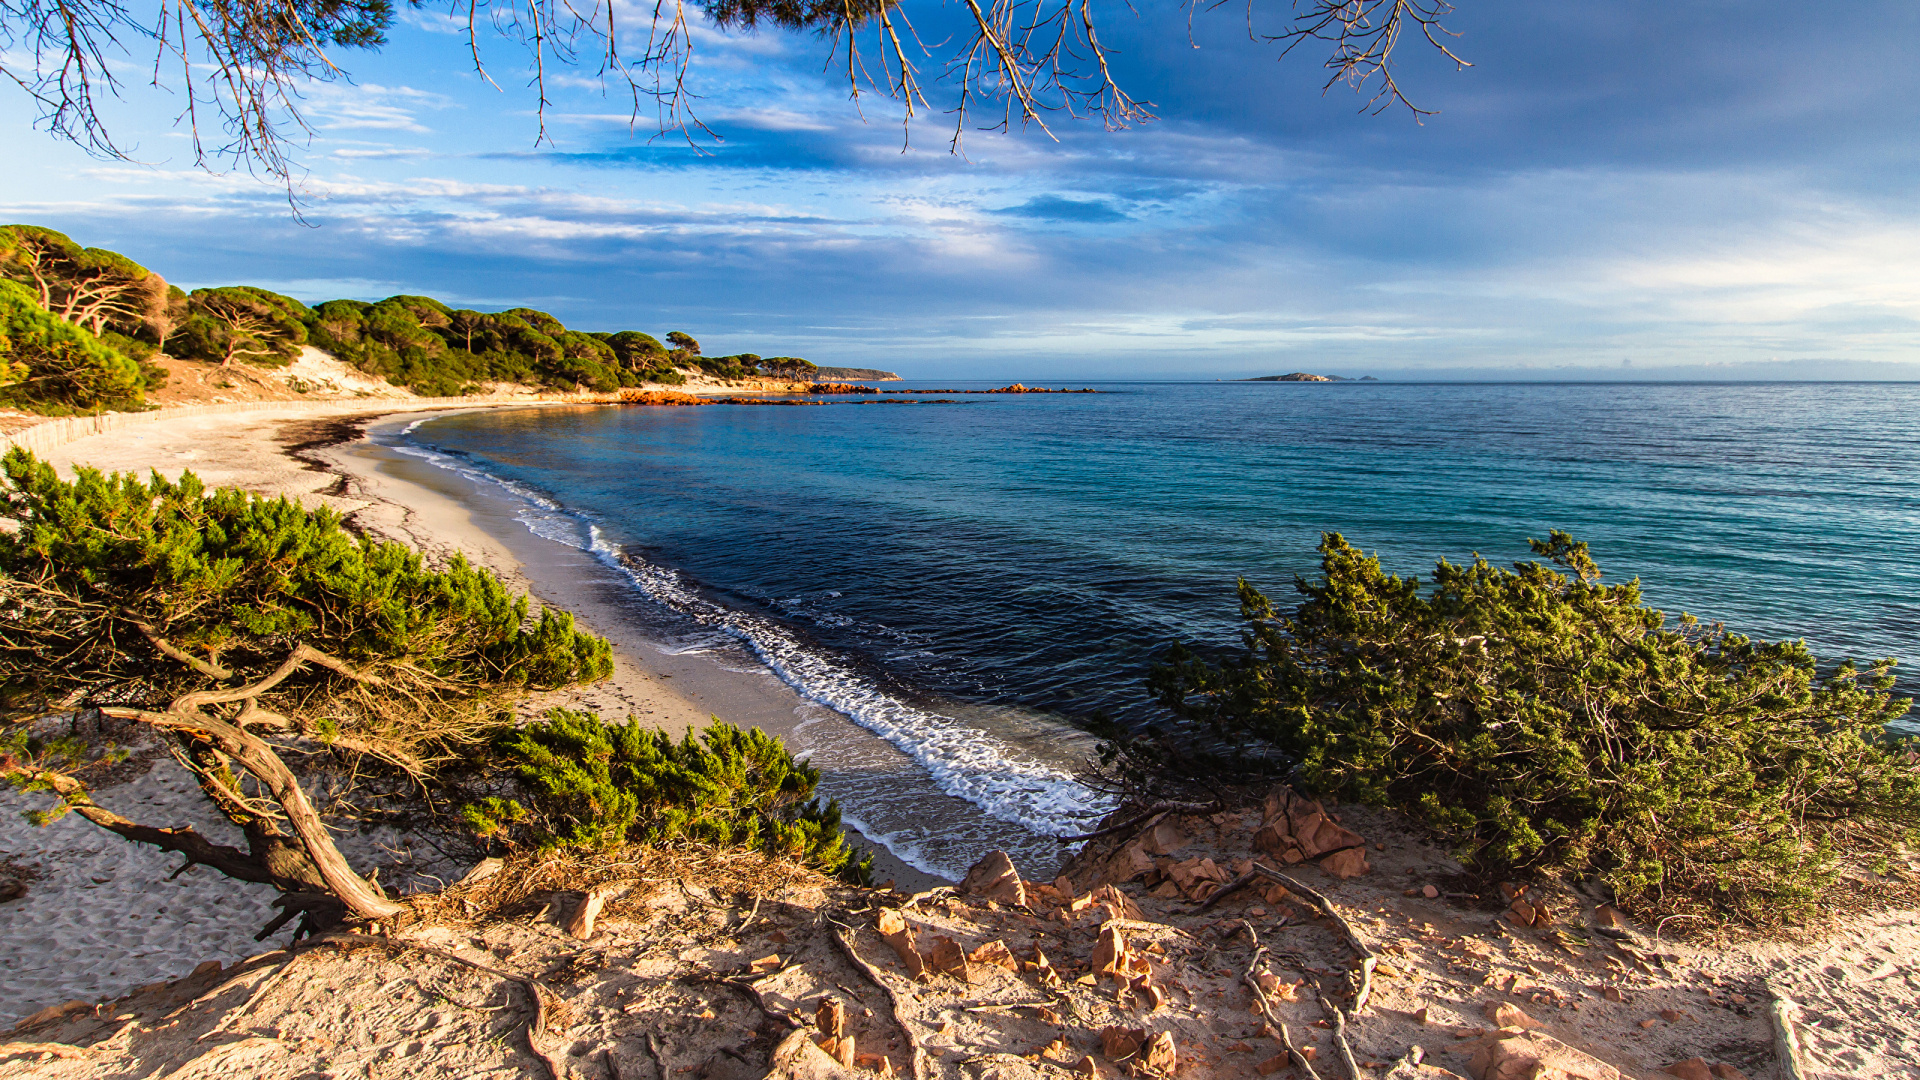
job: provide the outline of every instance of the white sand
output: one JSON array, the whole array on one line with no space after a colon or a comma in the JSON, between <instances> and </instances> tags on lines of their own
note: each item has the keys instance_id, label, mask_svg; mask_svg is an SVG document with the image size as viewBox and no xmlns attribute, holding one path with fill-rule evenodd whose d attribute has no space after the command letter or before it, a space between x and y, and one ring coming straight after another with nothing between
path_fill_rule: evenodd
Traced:
<instances>
[{"instance_id":1,"label":"white sand","mask_svg":"<svg viewBox=\"0 0 1920 1080\"><path fill-rule=\"evenodd\" d=\"M790 730L808 709L764 668L731 670L700 656L666 654L618 624L617 612L573 602L566 576L579 568L541 566L544 581L531 578L516 552L474 521L474 509L440 491L395 475L392 453L362 440L309 453L338 473L288 455L281 442L321 419L389 415L404 404L364 401L321 405L306 402L236 414L174 417L69 443L40 456L70 476L75 465L143 475L154 469L173 479L189 469L209 484L331 507L349 515L355 528L414 546L436 560L460 550L520 589L582 613L582 625L613 640L617 673L604 683L537 696L525 706L528 714L556 706L596 710L612 717L636 716L675 733L706 724L714 714L779 731ZM121 839L73 815L43 830L22 820L23 811L48 805L50 799L0 789L0 852L40 871L26 897L0 907L0 1014L19 1016L71 999L111 996L163 977L178 977L203 960L240 958L272 948L288 931L262 945L252 938L273 915L274 889L237 882L201 866L167 882L181 859ZM239 843L237 831L212 810L185 769L163 754L139 780L97 790L99 802L145 825L192 825L218 842ZM407 837L385 833L341 836L342 850L358 868L381 867L381 881L402 891L429 886L463 871ZM879 876L917 885L932 880L882 853Z\"/></svg>"}]
</instances>

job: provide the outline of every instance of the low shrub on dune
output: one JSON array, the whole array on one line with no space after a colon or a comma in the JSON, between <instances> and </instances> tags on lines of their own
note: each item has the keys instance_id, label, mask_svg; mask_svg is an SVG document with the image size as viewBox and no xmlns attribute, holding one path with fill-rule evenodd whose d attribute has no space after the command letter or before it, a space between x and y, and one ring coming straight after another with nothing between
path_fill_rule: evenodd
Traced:
<instances>
[{"instance_id":1,"label":"low shrub on dune","mask_svg":"<svg viewBox=\"0 0 1920 1080\"><path fill-rule=\"evenodd\" d=\"M1504 569L1477 558L1465 567L1440 562L1429 585L1392 575L1335 533L1323 538L1321 578L1295 581L1303 601L1287 612L1242 580L1243 647L1213 660L1176 646L1151 675L1151 689L1174 717L1240 750L1236 755L1172 753L1167 739L1120 740L1105 750L1107 765L1138 784L1263 756L1324 797L1401 809L1451 838L1465 862L1493 874L1533 870L1601 879L1626 903L1647 910L1764 925L1802 916L1830 890L1847 860L1880 858L1907 842L1920 820L1920 754L1887 728L1908 710L1908 700L1894 695L1893 660L1822 667L1801 641L1758 641L1684 615L1674 621L1642 603L1638 582L1606 585L1586 546L1557 531L1532 548L1547 560Z\"/></svg>"}]
</instances>

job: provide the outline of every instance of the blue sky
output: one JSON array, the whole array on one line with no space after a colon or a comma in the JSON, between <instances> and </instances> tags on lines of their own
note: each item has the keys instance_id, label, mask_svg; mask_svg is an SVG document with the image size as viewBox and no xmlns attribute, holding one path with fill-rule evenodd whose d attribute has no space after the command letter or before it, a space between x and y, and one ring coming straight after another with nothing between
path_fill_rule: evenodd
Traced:
<instances>
[{"instance_id":1,"label":"blue sky","mask_svg":"<svg viewBox=\"0 0 1920 1080\"><path fill-rule=\"evenodd\" d=\"M1814 14L1779 3L1603 1L1581 5L1464 0L1450 21L1467 71L1407 45L1401 80L1433 117L1364 114L1351 91L1321 92L1317 57L1248 42L1238 10L1199 16L1190 43L1182 8L1107 4L1102 36L1118 48L1121 80L1162 118L1122 132L1056 119L1053 134L968 132L964 158L947 153L947 117L924 118L903 154L896 108L867 97L858 115L810 36L699 34L694 76L703 115L724 139L698 155L674 138L629 132L625 102L577 74L561 81L542 147L510 43L490 46L497 91L469 71L464 39L429 11L407 9L384 52L340 54L355 82L313 87L304 106L316 132L303 154L311 229L295 223L273 184L193 170L166 97L145 89L137 60L115 122L139 163L103 162L27 129L33 113L18 94L0 97L11 167L0 172L0 216L47 224L138 258L183 286L261 283L307 300L420 292L472 307L539 306L584 329L689 330L713 352L755 351L946 378L1228 377L1305 370L1354 375L1920 377L1920 7L1872 0ZM955 8L908 3L927 40L942 36Z\"/></svg>"}]
</instances>

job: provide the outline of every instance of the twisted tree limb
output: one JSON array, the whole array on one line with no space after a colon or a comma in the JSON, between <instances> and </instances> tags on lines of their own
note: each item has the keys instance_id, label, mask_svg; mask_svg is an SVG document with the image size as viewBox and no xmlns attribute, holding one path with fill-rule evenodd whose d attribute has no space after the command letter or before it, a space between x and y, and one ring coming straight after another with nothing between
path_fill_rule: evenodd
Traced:
<instances>
[{"instance_id":1,"label":"twisted tree limb","mask_svg":"<svg viewBox=\"0 0 1920 1080\"><path fill-rule=\"evenodd\" d=\"M341 661L301 643L269 676L249 685L226 690L194 691L176 698L165 712L118 706L102 707L102 715L138 721L161 729L186 733L205 740L241 765L264 785L280 806L324 884L353 914L370 919L388 918L403 909L354 872L333 842L293 773L268 744L239 725L211 717L201 711L201 706L235 702L250 703L309 663L378 685L381 680L358 672ZM253 710L243 707L241 716L248 716Z\"/></svg>"}]
</instances>

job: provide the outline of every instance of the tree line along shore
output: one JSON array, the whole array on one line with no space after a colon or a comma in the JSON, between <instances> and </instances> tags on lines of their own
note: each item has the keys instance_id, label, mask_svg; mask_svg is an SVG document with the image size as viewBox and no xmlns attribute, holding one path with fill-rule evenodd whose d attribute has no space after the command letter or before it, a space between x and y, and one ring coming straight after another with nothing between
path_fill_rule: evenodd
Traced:
<instances>
[{"instance_id":1,"label":"tree line along shore","mask_svg":"<svg viewBox=\"0 0 1920 1080\"><path fill-rule=\"evenodd\" d=\"M155 360L163 356L226 368L277 368L289 364L310 344L371 377L431 398L470 395L504 384L566 392L683 385L691 375L731 380L897 379L877 369L823 369L799 357L741 354L705 357L697 338L678 330L658 338L642 331L592 332L573 330L548 313L524 307L491 313L453 307L430 297L401 295L374 302L344 299L311 305L253 285L183 290L117 251L86 247L52 229L17 223L0 228L0 405L52 415L141 408L167 376Z\"/></svg>"}]
</instances>

